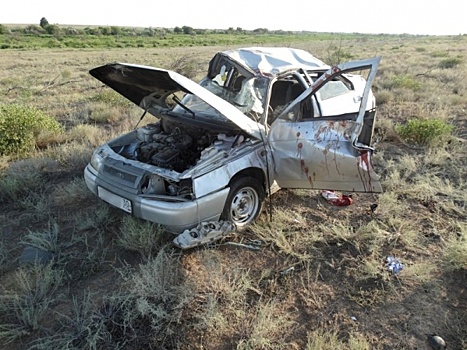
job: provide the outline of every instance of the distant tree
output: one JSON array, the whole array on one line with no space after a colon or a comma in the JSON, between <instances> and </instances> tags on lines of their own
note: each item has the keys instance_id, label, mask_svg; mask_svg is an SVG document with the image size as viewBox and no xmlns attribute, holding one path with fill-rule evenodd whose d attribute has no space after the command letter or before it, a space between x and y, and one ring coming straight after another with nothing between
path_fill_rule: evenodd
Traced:
<instances>
[{"instance_id":1,"label":"distant tree","mask_svg":"<svg viewBox=\"0 0 467 350\"><path fill-rule=\"evenodd\" d=\"M195 33L193 28L188 26L183 26L182 29L184 34L193 34Z\"/></svg>"},{"instance_id":2,"label":"distant tree","mask_svg":"<svg viewBox=\"0 0 467 350\"><path fill-rule=\"evenodd\" d=\"M177 26L173 29L173 31L174 33L179 34L183 32L182 28L181 28Z\"/></svg>"},{"instance_id":3,"label":"distant tree","mask_svg":"<svg viewBox=\"0 0 467 350\"><path fill-rule=\"evenodd\" d=\"M111 31L109 27L98 27L98 29L101 33L103 35L110 35L111 33Z\"/></svg>"},{"instance_id":4,"label":"distant tree","mask_svg":"<svg viewBox=\"0 0 467 350\"><path fill-rule=\"evenodd\" d=\"M156 30L154 28L150 27L148 28L144 28L144 29L141 34L141 35L146 36L151 36L149 37L155 36L156 32Z\"/></svg>"},{"instance_id":5,"label":"distant tree","mask_svg":"<svg viewBox=\"0 0 467 350\"><path fill-rule=\"evenodd\" d=\"M256 29L255 30L254 28L253 33L258 34L264 34L268 33L268 29L266 28L258 28Z\"/></svg>"},{"instance_id":6,"label":"distant tree","mask_svg":"<svg viewBox=\"0 0 467 350\"><path fill-rule=\"evenodd\" d=\"M49 23L48 20L44 17L43 16L40 20L40 27L41 27L45 29L48 25L49 27Z\"/></svg>"},{"instance_id":7,"label":"distant tree","mask_svg":"<svg viewBox=\"0 0 467 350\"><path fill-rule=\"evenodd\" d=\"M112 26L110 27L111 35L118 35L122 33L122 31L120 27L114 26Z\"/></svg>"}]
</instances>

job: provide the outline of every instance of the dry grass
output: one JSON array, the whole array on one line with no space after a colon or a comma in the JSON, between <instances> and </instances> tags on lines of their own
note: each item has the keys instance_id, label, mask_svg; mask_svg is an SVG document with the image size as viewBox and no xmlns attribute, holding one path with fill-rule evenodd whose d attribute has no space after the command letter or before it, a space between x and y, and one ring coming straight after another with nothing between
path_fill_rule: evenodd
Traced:
<instances>
[{"instance_id":1,"label":"dry grass","mask_svg":"<svg viewBox=\"0 0 467 350\"><path fill-rule=\"evenodd\" d=\"M122 221L121 231L118 235L117 244L128 250L140 253L143 258L149 258L153 253L157 253L165 242L167 237L165 234L165 229L159 225L146 221L139 220L129 216L125 216Z\"/></svg>"},{"instance_id":2,"label":"dry grass","mask_svg":"<svg viewBox=\"0 0 467 350\"><path fill-rule=\"evenodd\" d=\"M14 277L16 286L15 290L8 291L0 297L0 303L0 337L5 343L9 343L26 335L33 334L42 328L42 322L51 305L56 301L53 295L62 282L63 278L63 271L54 269L50 264L45 266L36 266L31 269L21 269L16 272Z\"/></svg>"},{"instance_id":3,"label":"dry grass","mask_svg":"<svg viewBox=\"0 0 467 350\"><path fill-rule=\"evenodd\" d=\"M227 47L158 48L98 50L47 50L25 51L3 50L0 65L0 102L32 105L55 117L65 129L59 139L44 139L41 147L23 160L1 157L0 196L0 264L0 344L14 348L57 349L91 348L270 349L425 349L425 333L437 333L447 340L449 348L459 349L467 347L467 330L465 288L467 276L466 192L467 86L467 46L465 37L377 37L369 39L324 41L296 44L320 58L384 56L374 84L379 105L375 138L379 141L375 164L382 178L384 193L377 195L356 194L352 207L334 208L324 201L317 190L280 191L272 197L272 222L266 212L256 224L228 240L246 244L260 240L259 251L222 243L181 253L166 244L171 238L152 225L128 217L93 198L82 181L82 172L96 146L135 126L142 112L96 81L86 72L93 67L115 60L171 68L199 78L214 53ZM437 118L453 126L453 136L434 146L419 146L401 138L395 127L413 118ZM53 265L18 270L17 259L26 244L56 253ZM388 255L397 256L406 266L397 276L390 273L384 261ZM374 213L369 210L370 204L379 204Z\"/></svg>"}]
</instances>

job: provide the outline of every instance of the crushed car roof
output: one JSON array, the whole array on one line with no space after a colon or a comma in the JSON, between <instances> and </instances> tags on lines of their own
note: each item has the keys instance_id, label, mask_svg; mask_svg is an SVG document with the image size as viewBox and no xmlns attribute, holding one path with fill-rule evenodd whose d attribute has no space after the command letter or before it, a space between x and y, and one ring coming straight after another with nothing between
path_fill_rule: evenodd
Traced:
<instances>
[{"instance_id":1,"label":"crushed car roof","mask_svg":"<svg viewBox=\"0 0 467 350\"><path fill-rule=\"evenodd\" d=\"M276 75L289 70L302 68L307 70L316 69L322 69L327 70L330 66L326 64L308 52L300 49L281 47L251 47L219 52L218 54L226 56L247 68L258 74L269 75Z\"/></svg>"}]
</instances>

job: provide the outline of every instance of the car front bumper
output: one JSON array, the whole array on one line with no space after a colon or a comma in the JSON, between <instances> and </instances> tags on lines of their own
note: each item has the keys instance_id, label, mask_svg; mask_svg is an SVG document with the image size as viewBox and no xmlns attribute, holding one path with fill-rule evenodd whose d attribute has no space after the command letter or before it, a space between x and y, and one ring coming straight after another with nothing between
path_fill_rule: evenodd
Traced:
<instances>
[{"instance_id":1,"label":"car front bumper","mask_svg":"<svg viewBox=\"0 0 467 350\"><path fill-rule=\"evenodd\" d=\"M84 176L87 186L94 194L110 204L129 213L139 218L160 224L166 227L168 231L175 233L180 233L187 229L193 228L199 223L203 221L218 221L222 212L229 192L229 188L225 188L221 190L207 195L201 198L188 201L168 201L157 199L146 198L141 195L131 193L122 188L112 184L99 177L96 171L92 166L88 164L84 171Z\"/></svg>"}]
</instances>

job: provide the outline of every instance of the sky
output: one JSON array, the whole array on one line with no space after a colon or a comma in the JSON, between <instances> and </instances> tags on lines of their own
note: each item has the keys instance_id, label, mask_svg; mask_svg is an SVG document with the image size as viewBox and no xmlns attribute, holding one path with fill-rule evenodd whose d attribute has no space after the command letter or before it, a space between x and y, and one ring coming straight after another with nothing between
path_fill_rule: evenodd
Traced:
<instances>
[{"instance_id":1,"label":"sky","mask_svg":"<svg viewBox=\"0 0 467 350\"><path fill-rule=\"evenodd\" d=\"M80 0L71 2L64 0L21 0L19 1L4 1L0 8L0 24L39 24L41 18L45 17L50 24L67 25L86 25L167 28L187 26L199 29L226 29L230 27L251 30L258 28L265 28L272 30L329 32L364 33L450 35L467 34L467 22L462 0L429 1L407 0L333 0L329 1L303 0L282 1L264 0L236 0L232 1L206 0L178 0L174 1L142 0Z\"/></svg>"}]
</instances>

